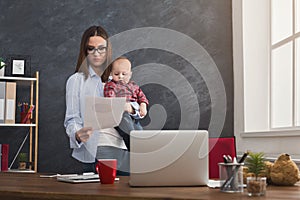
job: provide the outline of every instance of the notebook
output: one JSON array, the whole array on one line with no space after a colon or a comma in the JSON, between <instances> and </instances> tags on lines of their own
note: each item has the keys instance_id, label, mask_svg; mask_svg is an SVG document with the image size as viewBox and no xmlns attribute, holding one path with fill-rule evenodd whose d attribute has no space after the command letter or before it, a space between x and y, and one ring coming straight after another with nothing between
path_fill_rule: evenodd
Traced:
<instances>
[{"instance_id":1,"label":"notebook","mask_svg":"<svg viewBox=\"0 0 300 200\"><path fill-rule=\"evenodd\" d=\"M57 176L57 180L59 181L73 183L80 183L93 182L97 182L101 181L99 179L99 175L97 174L93 174L89 175L78 175L62 176L64 175L60 176Z\"/></svg>"},{"instance_id":2,"label":"notebook","mask_svg":"<svg viewBox=\"0 0 300 200\"><path fill-rule=\"evenodd\" d=\"M58 181L66 182L71 183L85 183L96 182L100 182L99 175L97 174L92 174L86 173L88 174L78 175L76 174L72 175L58 175L56 176ZM119 177L118 179L116 176L115 181L119 181Z\"/></svg>"},{"instance_id":3,"label":"notebook","mask_svg":"<svg viewBox=\"0 0 300 200\"><path fill-rule=\"evenodd\" d=\"M130 158L130 178L129 182L130 186L184 186L207 185L208 181L208 132L205 130L136 130L130 132L130 143L131 147Z\"/></svg>"}]
</instances>

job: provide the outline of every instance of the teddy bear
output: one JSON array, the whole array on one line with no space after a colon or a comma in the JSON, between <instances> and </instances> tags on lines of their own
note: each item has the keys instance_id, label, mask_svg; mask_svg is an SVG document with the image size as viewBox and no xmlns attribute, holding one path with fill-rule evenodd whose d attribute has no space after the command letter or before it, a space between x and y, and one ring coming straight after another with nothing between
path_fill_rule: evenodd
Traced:
<instances>
[{"instance_id":1,"label":"teddy bear","mask_svg":"<svg viewBox=\"0 0 300 200\"><path fill-rule=\"evenodd\" d=\"M276 185L289 186L293 185L300 180L299 175L299 169L297 165L296 165L294 161L292 161L290 155L286 154L281 154L278 158L274 163L272 166L270 163L270 170L266 169L268 170L265 171L270 173L266 173L267 178L269 175L272 184Z\"/></svg>"}]
</instances>

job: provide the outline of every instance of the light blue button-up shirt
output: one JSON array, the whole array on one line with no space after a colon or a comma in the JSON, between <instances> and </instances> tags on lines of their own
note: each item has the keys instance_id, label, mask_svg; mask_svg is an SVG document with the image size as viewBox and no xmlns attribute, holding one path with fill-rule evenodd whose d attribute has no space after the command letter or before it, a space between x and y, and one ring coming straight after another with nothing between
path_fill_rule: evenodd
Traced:
<instances>
[{"instance_id":1,"label":"light blue button-up shirt","mask_svg":"<svg viewBox=\"0 0 300 200\"><path fill-rule=\"evenodd\" d=\"M66 86L66 112L64 124L66 132L69 137L70 141L70 146L73 150L72 156L78 160L82 162L89 163L95 162L96 153L97 145L104 146L113 146L118 148L127 149L122 138L114 128L106 129L102 129L101 133L98 131L94 131L90 139L85 143L78 143L76 139L75 135L77 131L84 127L84 122L85 100L86 96L94 96L98 97L103 96L103 85L101 79L90 66L89 69L89 75L86 80L83 73L76 73L69 77Z\"/></svg>"},{"instance_id":2,"label":"light blue button-up shirt","mask_svg":"<svg viewBox=\"0 0 300 200\"><path fill-rule=\"evenodd\" d=\"M70 146L73 150L72 156L78 160L87 163L91 163L95 161L96 152L91 152L88 147L86 143L78 143L76 139L75 135L77 131L84 127L85 98L87 96L92 96L103 97L103 85L101 79L94 71L90 66L89 68L89 75L86 81L83 73L76 73L69 77L67 81L66 88L66 111L64 125L66 129L66 132L69 137L70 141ZM110 131L105 130L111 134L100 134L96 130L92 135L94 136L93 140L102 140L103 145L119 147L120 148L126 148L122 139L114 129ZM101 137L94 137L96 135Z\"/></svg>"},{"instance_id":3,"label":"light blue button-up shirt","mask_svg":"<svg viewBox=\"0 0 300 200\"><path fill-rule=\"evenodd\" d=\"M103 97L103 84L100 78L90 66L89 68L89 75L86 80L83 73L76 73L71 76L68 80L66 86L66 113L64 125L66 129L66 132L69 137L70 141L70 146L73 150L72 156L76 159L82 162L89 163L95 162L97 146L111 146L122 149L127 149L124 142L123 138L119 134L114 128L102 129L101 132L95 130L87 142L83 143L78 143L76 139L75 135L77 131L84 127L84 123L85 101L86 96L90 96ZM132 116L138 118L138 114L134 114L137 116Z\"/></svg>"}]
</instances>

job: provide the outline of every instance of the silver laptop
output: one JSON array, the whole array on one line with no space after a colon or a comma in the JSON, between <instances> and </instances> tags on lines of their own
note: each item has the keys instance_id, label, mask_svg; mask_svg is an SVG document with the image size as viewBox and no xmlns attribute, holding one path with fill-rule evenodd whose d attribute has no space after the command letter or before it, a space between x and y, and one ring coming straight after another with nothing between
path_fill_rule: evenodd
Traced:
<instances>
[{"instance_id":1,"label":"silver laptop","mask_svg":"<svg viewBox=\"0 0 300 200\"><path fill-rule=\"evenodd\" d=\"M130 132L130 144L131 148L130 157L130 178L129 182L130 186L184 186L207 185L208 181L208 132L204 130L147 130L139 131L135 130Z\"/></svg>"}]
</instances>

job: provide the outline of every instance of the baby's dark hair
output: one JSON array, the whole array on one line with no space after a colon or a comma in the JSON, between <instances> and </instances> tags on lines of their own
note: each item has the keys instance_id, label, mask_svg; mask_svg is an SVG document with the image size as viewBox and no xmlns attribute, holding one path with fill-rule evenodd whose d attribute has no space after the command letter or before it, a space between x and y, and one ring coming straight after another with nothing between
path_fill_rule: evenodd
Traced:
<instances>
[{"instance_id":1,"label":"baby's dark hair","mask_svg":"<svg viewBox=\"0 0 300 200\"><path fill-rule=\"evenodd\" d=\"M109 68L108 71L111 72L112 70L112 69L114 62L116 62L118 60L125 59L129 61L130 63L130 60L125 56L121 56L119 57L114 60L113 59L113 63L112 61L111 63L108 68Z\"/></svg>"}]
</instances>

